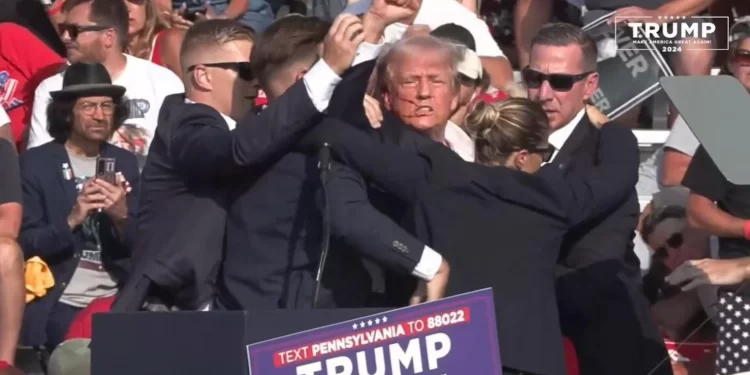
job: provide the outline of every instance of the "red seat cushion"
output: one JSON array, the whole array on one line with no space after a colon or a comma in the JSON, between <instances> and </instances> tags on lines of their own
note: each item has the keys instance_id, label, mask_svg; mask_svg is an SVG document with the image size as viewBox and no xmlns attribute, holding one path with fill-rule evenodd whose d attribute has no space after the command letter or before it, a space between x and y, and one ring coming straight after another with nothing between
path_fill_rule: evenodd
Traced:
<instances>
[{"instance_id":1,"label":"red seat cushion","mask_svg":"<svg viewBox=\"0 0 750 375\"><path fill-rule=\"evenodd\" d=\"M98 298L93 301L76 315L70 326L66 335L65 340L77 338L86 338L90 339L92 336L92 317L94 313L109 312L112 304L115 300L115 296L110 297Z\"/></svg>"}]
</instances>

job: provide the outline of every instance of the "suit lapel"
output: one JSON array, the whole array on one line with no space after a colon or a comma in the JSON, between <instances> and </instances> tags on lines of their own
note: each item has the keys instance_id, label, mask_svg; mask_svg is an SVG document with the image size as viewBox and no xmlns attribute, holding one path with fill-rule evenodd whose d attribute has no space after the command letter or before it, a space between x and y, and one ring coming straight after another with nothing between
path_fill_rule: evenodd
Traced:
<instances>
[{"instance_id":1,"label":"suit lapel","mask_svg":"<svg viewBox=\"0 0 750 375\"><path fill-rule=\"evenodd\" d=\"M567 169L574 156L578 150L584 143L592 127L587 115L584 115L580 121L576 124L574 129L559 151L553 162L555 164L561 169Z\"/></svg>"},{"instance_id":2,"label":"suit lapel","mask_svg":"<svg viewBox=\"0 0 750 375\"><path fill-rule=\"evenodd\" d=\"M62 189L69 203L73 205L76 199L77 195L75 176L73 175L72 164L64 145L60 143L55 143L53 150L56 162L53 166L55 169L55 173L60 184L62 185Z\"/></svg>"}]
</instances>

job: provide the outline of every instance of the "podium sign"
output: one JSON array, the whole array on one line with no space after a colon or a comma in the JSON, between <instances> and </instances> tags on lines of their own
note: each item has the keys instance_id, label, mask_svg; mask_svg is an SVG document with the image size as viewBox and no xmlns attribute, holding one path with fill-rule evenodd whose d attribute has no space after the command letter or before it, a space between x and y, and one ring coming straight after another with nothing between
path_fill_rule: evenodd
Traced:
<instances>
[{"instance_id":1,"label":"podium sign","mask_svg":"<svg viewBox=\"0 0 750 375\"><path fill-rule=\"evenodd\" d=\"M593 38L597 45L599 54L598 60L599 88L591 98L592 103L612 121L644 101L660 90L659 78L672 75L672 71L660 52L659 47L655 46L651 40L645 39L636 45L627 31L627 26L618 26L617 32L612 24L606 22L614 13L610 13L597 19L583 27L584 32Z\"/></svg>"},{"instance_id":2,"label":"podium sign","mask_svg":"<svg viewBox=\"0 0 750 375\"><path fill-rule=\"evenodd\" d=\"M502 375L497 336L493 298L490 288L437 301L390 311L258 343L247 345L248 362L251 375L360 375L379 374L404 375L428 373Z\"/></svg>"}]
</instances>

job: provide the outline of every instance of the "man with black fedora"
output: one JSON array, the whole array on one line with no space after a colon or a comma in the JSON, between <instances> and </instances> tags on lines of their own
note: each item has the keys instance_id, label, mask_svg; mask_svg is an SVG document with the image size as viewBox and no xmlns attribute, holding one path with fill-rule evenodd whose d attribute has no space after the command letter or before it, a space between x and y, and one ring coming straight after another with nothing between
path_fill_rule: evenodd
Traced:
<instances>
[{"instance_id":1,"label":"man with black fedora","mask_svg":"<svg viewBox=\"0 0 750 375\"><path fill-rule=\"evenodd\" d=\"M54 140L24 153L20 159L23 190L24 214L19 240L26 259L38 257L48 266L56 282L43 296L34 298L27 304L21 340L25 345L44 345L50 351L62 341L75 314L95 299L112 296L117 292L119 280L123 280L129 264L128 225L134 216L139 189L139 171L136 157L128 151L107 143L114 131L123 124L128 115L124 97L125 88L113 84L105 67L98 63L74 63L66 70L61 90L51 92L52 99L47 108L49 132ZM114 161L114 174L104 176L98 172L97 163Z\"/></svg>"}]
</instances>

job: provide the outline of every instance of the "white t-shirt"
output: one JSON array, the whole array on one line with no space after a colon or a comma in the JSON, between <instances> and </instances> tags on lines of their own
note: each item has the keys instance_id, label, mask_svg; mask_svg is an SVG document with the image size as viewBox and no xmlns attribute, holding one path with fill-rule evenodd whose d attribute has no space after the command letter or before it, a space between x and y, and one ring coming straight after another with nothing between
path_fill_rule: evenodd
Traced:
<instances>
[{"instance_id":1,"label":"white t-shirt","mask_svg":"<svg viewBox=\"0 0 750 375\"><path fill-rule=\"evenodd\" d=\"M134 152L142 165L148 152L158 120L159 111L165 97L172 94L184 92L184 87L180 79L170 70L146 60L125 54L127 60L126 67L112 83L126 88L125 95L129 101L130 113L129 117L113 136L111 143ZM29 135L28 148L39 146L52 140L47 130L47 122L46 109L51 98L49 92L62 89L63 73L59 73L42 81L35 92L30 131Z\"/></svg>"},{"instance_id":2,"label":"white t-shirt","mask_svg":"<svg viewBox=\"0 0 750 375\"><path fill-rule=\"evenodd\" d=\"M11 121L5 110L0 105L0 126L2 126L11 122Z\"/></svg>"},{"instance_id":3,"label":"white t-shirt","mask_svg":"<svg viewBox=\"0 0 750 375\"><path fill-rule=\"evenodd\" d=\"M454 23L467 29L472 35L475 41L477 54L481 57L504 57L504 54L492 36L489 28L483 20L479 18L475 13L469 10L456 0L423 0L422 5L419 10L413 24L418 25L427 25L433 30L442 25ZM384 35L386 43L392 43L401 39L408 26L400 23L396 23L388 26L385 30Z\"/></svg>"}]
</instances>

